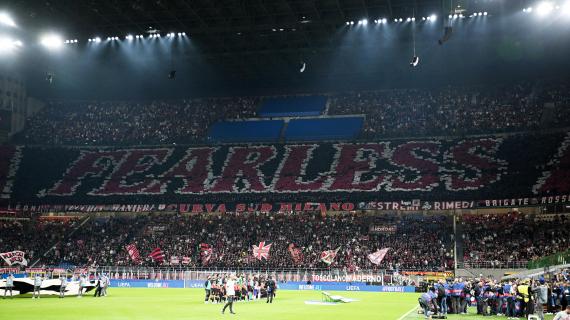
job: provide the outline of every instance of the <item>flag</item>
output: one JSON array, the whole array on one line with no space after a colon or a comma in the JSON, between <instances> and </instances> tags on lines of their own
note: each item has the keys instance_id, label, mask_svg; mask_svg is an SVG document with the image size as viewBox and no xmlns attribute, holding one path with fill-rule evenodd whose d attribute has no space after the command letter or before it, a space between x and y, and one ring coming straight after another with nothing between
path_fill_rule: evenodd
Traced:
<instances>
[{"instance_id":1,"label":"flag","mask_svg":"<svg viewBox=\"0 0 570 320\"><path fill-rule=\"evenodd\" d=\"M303 260L303 257L302 250L294 244L292 243L288 245L288 250L295 264L301 264Z\"/></svg>"},{"instance_id":2,"label":"flag","mask_svg":"<svg viewBox=\"0 0 570 320\"><path fill-rule=\"evenodd\" d=\"M135 244L130 244L125 247L132 261L133 261L136 263L140 262L140 254Z\"/></svg>"},{"instance_id":3,"label":"flag","mask_svg":"<svg viewBox=\"0 0 570 320\"><path fill-rule=\"evenodd\" d=\"M267 244L267 246L265 241L261 241L258 246L254 245L252 247L253 251L253 255L256 259L260 260L265 259L266 261L269 257L269 252L272 244Z\"/></svg>"},{"instance_id":4,"label":"flag","mask_svg":"<svg viewBox=\"0 0 570 320\"><path fill-rule=\"evenodd\" d=\"M189 258L191 257L185 256L183 257L182 258L182 264L186 265L190 264L191 259Z\"/></svg>"},{"instance_id":5,"label":"flag","mask_svg":"<svg viewBox=\"0 0 570 320\"><path fill-rule=\"evenodd\" d=\"M199 248L200 252L200 256L201 262L203 266L207 265L210 261L212 257L213 251L212 247L209 244L205 243L200 243Z\"/></svg>"},{"instance_id":6,"label":"flag","mask_svg":"<svg viewBox=\"0 0 570 320\"><path fill-rule=\"evenodd\" d=\"M170 259L170 265L178 265L180 262L179 257L177 256L171 256Z\"/></svg>"},{"instance_id":7,"label":"flag","mask_svg":"<svg viewBox=\"0 0 570 320\"><path fill-rule=\"evenodd\" d=\"M10 266L17 264L24 266L27 266L27 261L25 258L25 253L22 251L12 251L10 252L0 253L0 257Z\"/></svg>"},{"instance_id":8,"label":"flag","mask_svg":"<svg viewBox=\"0 0 570 320\"><path fill-rule=\"evenodd\" d=\"M331 265L334 261L338 252L340 249L340 247L334 250L330 250L324 251L321 253L320 260L328 265Z\"/></svg>"},{"instance_id":9,"label":"flag","mask_svg":"<svg viewBox=\"0 0 570 320\"><path fill-rule=\"evenodd\" d=\"M374 264L379 265L384 258L386 254L390 248L384 248L368 255L368 259Z\"/></svg>"},{"instance_id":10,"label":"flag","mask_svg":"<svg viewBox=\"0 0 570 320\"><path fill-rule=\"evenodd\" d=\"M163 251L159 248L158 247L154 249L149 255L155 262L162 263L164 260L164 256L165 258Z\"/></svg>"}]
</instances>

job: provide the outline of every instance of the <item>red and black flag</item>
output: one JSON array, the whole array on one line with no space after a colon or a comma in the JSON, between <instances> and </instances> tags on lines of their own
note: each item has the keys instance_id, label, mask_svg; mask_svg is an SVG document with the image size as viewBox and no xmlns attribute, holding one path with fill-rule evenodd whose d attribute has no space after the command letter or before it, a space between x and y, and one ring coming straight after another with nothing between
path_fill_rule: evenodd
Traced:
<instances>
[{"instance_id":1,"label":"red and black flag","mask_svg":"<svg viewBox=\"0 0 570 320\"><path fill-rule=\"evenodd\" d=\"M158 247L154 249L149 255L155 262L161 263L163 262L165 257L163 251Z\"/></svg>"}]
</instances>

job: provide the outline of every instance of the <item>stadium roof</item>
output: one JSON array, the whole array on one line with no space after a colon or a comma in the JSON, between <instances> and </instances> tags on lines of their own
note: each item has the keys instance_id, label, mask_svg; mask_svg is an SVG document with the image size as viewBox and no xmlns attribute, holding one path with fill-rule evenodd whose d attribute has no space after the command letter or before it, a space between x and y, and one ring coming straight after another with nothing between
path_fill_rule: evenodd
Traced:
<instances>
[{"instance_id":1,"label":"stadium roof","mask_svg":"<svg viewBox=\"0 0 570 320\"><path fill-rule=\"evenodd\" d=\"M178 72L177 81L183 89L181 76L190 73L202 76L194 79L201 85L208 83L212 88L224 86L218 80L205 81L206 74L222 80L248 79L248 87L309 87L322 88L361 81L367 76L366 83L394 82L392 75L403 75L412 56L412 28L406 19L415 15L419 20L416 41L425 79L431 79L435 76L449 80L456 74L470 72L469 66L462 58L475 52L469 48L476 45L480 48L471 64L494 61L498 51L509 57L518 57L505 52L510 49L491 47L505 42L492 41L490 37L505 37L507 33L517 33L521 37L528 37L529 33L518 27L511 30L500 30L509 23L499 23L500 18L514 12L522 13L522 8L538 1L528 0L136 0L132 1L116 0L13 0L0 10L6 10L16 17L20 27L36 41L37 35L46 30L52 30L64 35L68 39L79 39L79 49L92 37L125 39L128 34L145 35L158 32L162 34L184 32L188 35L191 49L160 56L143 55L140 51L131 51L131 57L146 58L143 65L160 65L167 69L176 60ZM437 48L437 40L441 37L449 13L463 13L467 16L480 11L488 11L490 20L480 19L474 25L465 19L463 31L454 29L454 39L447 45L447 53ZM73 64L57 66L47 61L43 66L30 66L28 72L56 72L61 81L63 74L73 74L75 70L88 70ZM420 18L436 15L438 20L430 24L423 23ZM388 25L383 28L373 22L378 19L386 19ZM307 72L299 74L301 62L307 62ZM361 28L357 22L367 18L368 28ZM147 73L146 78L156 78L156 73ZM402 24L395 23L393 19L404 19ZM440 70L453 70L453 74L445 73ZM161 69L159 73L161 78L166 71ZM356 25L347 25L352 20ZM454 67L445 68L455 62ZM83 73L94 74L91 70ZM358 32L365 29L370 32Z\"/></svg>"}]
</instances>

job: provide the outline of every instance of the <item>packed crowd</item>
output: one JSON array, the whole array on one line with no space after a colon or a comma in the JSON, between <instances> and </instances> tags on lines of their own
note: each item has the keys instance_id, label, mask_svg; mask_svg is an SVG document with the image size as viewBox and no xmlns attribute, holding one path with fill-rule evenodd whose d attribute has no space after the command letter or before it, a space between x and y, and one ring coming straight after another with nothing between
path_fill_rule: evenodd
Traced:
<instances>
[{"instance_id":1,"label":"packed crowd","mask_svg":"<svg viewBox=\"0 0 570 320\"><path fill-rule=\"evenodd\" d=\"M566 127L570 125L568 83L542 84L538 82L499 86L459 87L449 87L441 89L406 89L330 94L328 115L364 114L366 119L361 138L377 138L411 136L457 135L521 131L532 130L544 126ZM53 103L28 120L25 131L19 136L17 142L47 145L142 145L204 142L210 125L219 120L254 118L261 98L236 98L183 99L179 101L131 102L71 102ZM543 114L550 104L555 108L550 111L553 119L543 121Z\"/></svg>"},{"instance_id":2,"label":"packed crowd","mask_svg":"<svg viewBox=\"0 0 570 320\"><path fill-rule=\"evenodd\" d=\"M533 278L515 278L501 281L496 279L481 276L471 279L456 279L440 280L432 285L421 297L419 301L427 318L430 314L446 315L451 314L467 314L467 307L475 307L478 315L487 316L505 316L510 319L521 318L527 319L529 315L536 315L538 319L543 320L546 313L553 314L558 314L562 317L554 319L567 319L570 315L570 274L567 269L540 275Z\"/></svg>"},{"instance_id":3,"label":"packed crowd","mask_svg":"<svg viewBox=\"0 0 570 320\"><path fill-rule=\"evenodd\" d=\"M18 138L23 142L30 144L55 145L142 145L182 143L194 143L202 140L206 133L209 125L219 120L230 119L250 118L256 116L257 98L210 98L175 101L134 102L66 102L49 104L46 108L27 121L25 132Z\"/></svg>"},{"instance_id":4,"label":"packed crowd","mask_svg":"<svg viewBox=\"0 0 570 320\"><path fill-rule=\"evenodd\" d=\"M115 266L133 266L180 265L186 267L257 267L277 269L288 268L332 268L350 271L365 269L411 270L448 270L453 267L454 237L451 216L443 214L387 214L375 215L358 213L332 214L325 216L318 214L211 214L199 215L177 214L155 214L131 216L108 216L89 220L76 230L77 220L4 220L0 222L0 251L22 250L30 261L39 259L40 265ZM466 265L490 262L493 267L502 268L515 260L522 263L570 249L570 243L566 236L570 221L566 215L528 215L512 212L497 214L468 214L461 217L458 226L457 247ZM367 256L384 248L390 249L379 265L373 264ZM259 246L261 242L270 246L267 259L252 254L253 245ZM134 245L140 253L140 261L134 261L127 251L126 245ZM330 266L322 260L322 252L338 250ZM148 255L158 247L163 253L165 261L157 261Z\"/></svg>"},{"instance_id":5,"label":"packed crowd","mask_svg":"<svg viewBox=\"0 0 570 320\"><path fill-rule=\"evenodd\" d=\"M464 248L464 262L474 264L481 262L491 262L492 266L501 267L511 261L531 261L540 257L546 256L570 249L570 240L567 236L567 231L570 226L570 219L565 215L528 216L515 212L506 214L486 215L475 214L462 216L462 240Z\"/></svg>"},{"instance_id":6,"label":"packed crowd","mask_svg":"<svg viewBox=\"0 0 570 320\"><path fill-rule=\"evenodd\" d=\"M330 267L350 270L380 268L426 270L443 270L451 267L453 258L449 217L443 215L367 216L346 214L323 217L319 215L295 215L277 214L188 216L164 214L132 218L113 217L90 221L71 236L60 242L40 262L44 265L69 264L83 266L121 265L126 266L137 264L155 266L160 264L148 256L155 248L160 248L165 256L164 264L171 264L171 257L177 257L177 264L182 264L183 257L189 258L185 266L191 267L206 266L210 267L325 268L329 266L320 260L323 251L339 249ZM258 259L252 255L252 246L261 243L272 244L267 259ZM366 256L382 248L391 248L380 266L375 266ZM124 247L133 243L141 254L141 262L134 263ZM389 233L370 233L370 225L385 226L397 226ZM211 251L206 259L201 252L201 244L207 244ZM293 257L290 246L299 249L299 255Z\"/></svg>"},{"instance_id":7,"label":"packed crowd","mask_svg":"<svg viewBox=\"0 0 570 320\"><path fill-rule=\"evenodd\" d=\"M64 239L69 232L75 227L77 222L74 220L48 220L40 219L36 220L20 219L6 219L0 221L0 252L21 251L25 251L25 259L31 264L39 259L45 259L40 256L47 252L52 245Z\"/></svg>"},{"instance_id":8,"label":"packed crowd","mask_svg":"<svg viewBox=\"0 0 570 320\"><path fill-rule=\"evenodd\" d=\"M567 94L558 91L559 95L542 96L543 100L536 96L535 86L531 84L492 87L473 87L450 87L438 90L418 89L408 89L384 91L361 92L337 95L331 100L329 114L366 114L365 126L362 134L364 138L413 136L481 134L491 132L507 132L531 130L540 127L544 103L548 101L567 101ZM568 125L568 119L556 123L561 126Z\"/></svg>"}]
</instances>

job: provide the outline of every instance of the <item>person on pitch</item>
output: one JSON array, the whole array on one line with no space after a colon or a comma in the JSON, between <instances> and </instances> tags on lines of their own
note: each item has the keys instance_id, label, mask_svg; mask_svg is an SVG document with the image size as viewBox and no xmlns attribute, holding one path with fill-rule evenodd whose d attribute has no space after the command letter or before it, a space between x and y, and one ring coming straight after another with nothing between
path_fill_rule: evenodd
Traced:
<instances>
[{"instance_id":1,"label":"person on pitch","mask_svg":"<svg viewBox=\"0 0 570 320\"><path fill-rule=\"evenodd\" d=\"M211 276L208 276L206 281L204 285L205 291L205 303L207 304L209 300L212 291L212 287Z\"/></svg>"},{"instance_id":2,"label":"person on pitch","mask_svg":"<svg viewBox=\"0 0 570 320\"><path fill-rule=\"evenodd\" d=\"M230 311L231 314L235 314L235 312L233 312L233 303L235 295L235 286L236 282L235 281L236 277L232 274L227 280L225 284L226 296L226 302L222 310L223 315L227 307L229 307Z\"/></svg>"},{"instance_id":3,"label":"person on pitch","mask_svg":"<svg viewBox=\"0 0 570 320\"><path fill-rule=\"evenodd\" d=\"M275 281L273 280L271 276L269 276L267 281L266 281L265 285L267 292L267 299L266 303L272 303L275 295L276 285Z\"/></svg>"},{"instance_id":4,"label":"person on pitch","mask_svg":"<svg viewBox=\"0 0 570 320\"><path fill-rule=\"evenodd\" d=\"M10 291L10 296L12 299L13 293L14 281L14 277L12 273L10 273L6 279L6 286L4 292L4 297L3 297L5 300L7 292Z\"/></svg>"},{"instance_id":5,"label":"person on pitch","mask_svg":"<svg viewBox=\"0 0 570 320\"><path fill-rule=\"evenodd\" d=\"M65 275L61 276L60 277L60 293L59 298L64 298L67 284L67 276Z\"/></svg>"},{"instance_id":6,"label":"person on pitch","mask_svg":"<svg viewBox=\"0 0 570 320\"><path fill-rule=\"evenodd\" d=\"M34 287L32 299L34 299L37 297L39 300L40 296L40 291L43 280L44 279L40 276L42 275L37 274L34 279Z\"/></svg>"}]
</instances>

